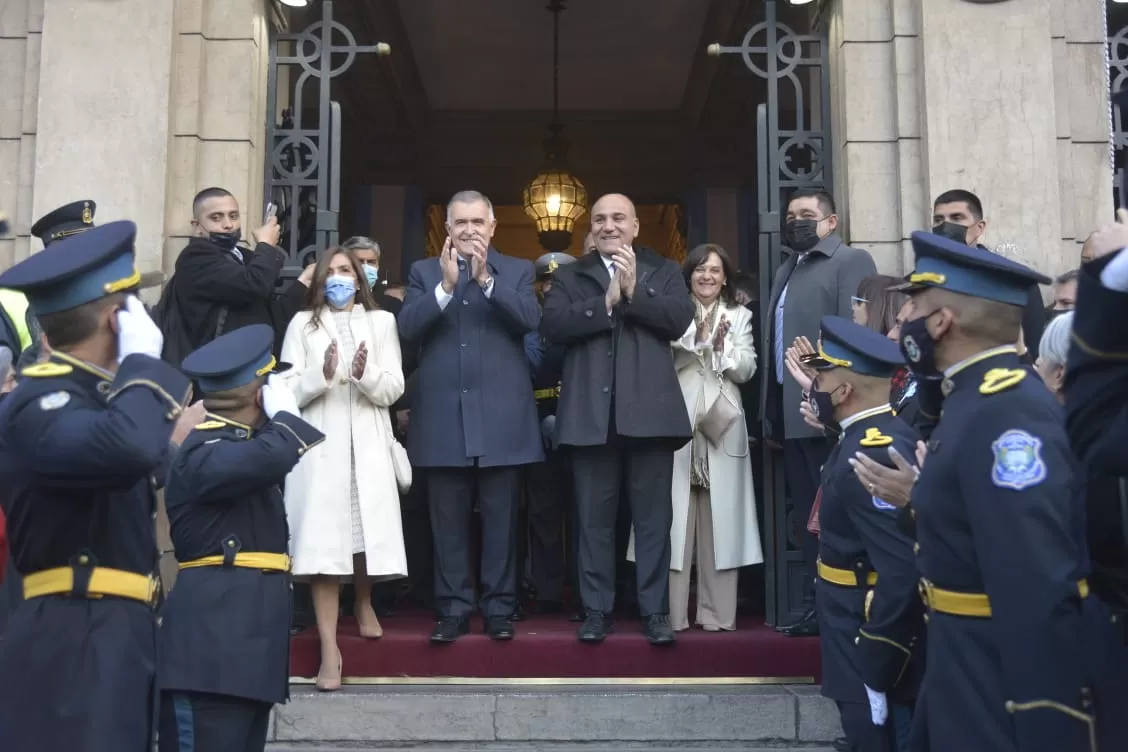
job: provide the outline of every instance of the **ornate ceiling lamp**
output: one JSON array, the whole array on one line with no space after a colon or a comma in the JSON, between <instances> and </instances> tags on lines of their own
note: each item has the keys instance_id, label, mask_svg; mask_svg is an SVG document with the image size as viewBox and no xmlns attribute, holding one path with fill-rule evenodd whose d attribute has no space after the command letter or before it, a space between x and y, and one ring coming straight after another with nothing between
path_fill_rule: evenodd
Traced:
<instances>
[{"instance_id":1,"label":"ornate ceiling lamp","mask_svg":"<svg viewBox=\"0 0 1128 752\"><path fill-rule=\"evenodd\" d=\"M587 209L587 193L583 184L568 171L566 164L569 145L563 135L563 126L559 121L558 93L559 83L559 16L564 7L564 0L550 0L547 8L553 15L553 118L548 127L550 137L544 141L545 165L522 193L524 210L536 223L540 244L548 251L563 252L569 247L575 223Z\"/></svg>"}]
</instances>

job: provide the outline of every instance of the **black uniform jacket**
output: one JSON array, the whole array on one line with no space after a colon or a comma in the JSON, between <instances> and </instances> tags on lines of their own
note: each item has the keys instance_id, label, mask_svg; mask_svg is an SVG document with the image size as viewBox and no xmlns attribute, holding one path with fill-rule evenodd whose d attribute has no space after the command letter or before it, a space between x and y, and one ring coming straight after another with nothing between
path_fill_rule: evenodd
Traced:
<instances>
[{"instance_id":1,"label":"black uniform jacket","mask_svg":"<svg viewBox=\"0 0 1128 752\"><path fill-rule=\"evenodd\" d=\"M18 386L0 406L0 496L7 517L13 561L25 576L51 568L74 567L76 580L83 582L92 566L112 568L148 576L156 569L154 472L166 454L174 422L188 396L188 380L169 365L144 355L129 355L115 376L56 351L48 361L25 369ZM0 710L1 748L8 750L78 750L84 752L142 752L151 740L156 643L155 621L150 604L114 597L86 598L59 594L36 597L22 602L12 616L0 648Z\"/></svg>"},{"instance_id":2,"label":"black uniform jacket","mask_svg":"<svg viewBox=\"0 0 1128 752\"><path fill-rule=\"evenodd\" d=\"M823 468L820 513L819 557L822 564L854 573L856 580L850 585L835 584L819 577L816 590L821 638L824 695L838 701L867 702L864 686L907 701L916 694L924 623L912 540L897 527L898 508L869 493L858 480L849 462L859 451L886 466L893 466L887 450L892 447L910 459L918 434L894 415L889 405L859 413L845 428ZM866 575L877 572L876 585L866 585Z\"/></svg>"},{"instance_id":3,"label":"black uniform jacket","mask_svg":"<svg viewBox=\"0 0 1128 752\"><path fill-rule=\"evenodd\" d=\"M189 434L171 467L165 495L177 560L183 563L214 555L234 556L237 552L287 553L289 534L280 484L306 451L324 440L324 435L294 415L281 413L257 429L214 415ZM184 567L161 613L159 688L219 694L272 703L283 702L288 696L291 593L289 573L228 566Z\"/></svg>"},{"instance_id":4,"label":"black uniform jacket","mask_svg":"<svg viewBox=\"0 0 1128 752\"><path fill-rule=\"evenodd\" d=\"M556 426L559 445L596 446L606 443L611 420L619 436L664 439L673 450L685 444L692 436L687 410L675 370L670 342L683 336L695 313L680 266L648 249L636 248L636 285L632 301L622 300L609 316L604 300L610 277L599 253L591 253L556 270L553 284L546 296L540 330L549 342L566 348Z\"/></svg>"},{"instance_id":5,"label":"black uniform jacket","mask_svg":"<svg viewBox=\"0 0 1128 752\"><path fill-rule=\"evenodd\" d=\"M1128 294L1105 288L1099 281L1100 272L1111 259L1111 255L1085 265L1079 283L1078 302L1073 321L1073 341L1066 373L1067 422L1071 445L1085 467L1087 487L1089 543L1093 564L1094 586L1098 593L1115 606L1128 609L1128 504L1122 499L1121 478L1128 477L1128 329L1122 323L1128 319Z\"/></svg>"},{"instance_id":6,"label":"black uniform jacket","mask_svg":"<svg viewBox=\"0 0 1128 752\"><path fill-rule=\"evenodd\" d=\"M961 615L932 607L928 624L927 691L916 712L924 712L932 750L1089 750L1092 728L1090 641L1094 631L1095 599L1083 597L1079 583L1087 574L1083 508L1077 493L1074 461L1068 445L1060 406L1044 385L1025 368L1012 347L1005 346L982 352L951 369L944 383L944 413L930 440L929 454L913 493L921 575L926 583L946 591L988 595L990 616Z\"/></svg>"}]
</instances>

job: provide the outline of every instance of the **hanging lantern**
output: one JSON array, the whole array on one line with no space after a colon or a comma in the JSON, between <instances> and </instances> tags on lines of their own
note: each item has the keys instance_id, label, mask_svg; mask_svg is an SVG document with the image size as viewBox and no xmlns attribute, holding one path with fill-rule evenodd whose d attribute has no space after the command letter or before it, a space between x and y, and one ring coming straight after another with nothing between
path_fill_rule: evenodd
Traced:
<instances>
[{"instance_id":1,"label":"hanging lantern","mask_svg":"<svg viewBox=\"0 0 1128 752\"><path fill-rule=\"evenodd\" d=\"M523 191L523 203L526 214L535 222L541 244L548 251L563 252L569 247L576 221L587 211L587 193L583 184L565 169L549 165L541 170Z\"/></svg>"}]
</instances>

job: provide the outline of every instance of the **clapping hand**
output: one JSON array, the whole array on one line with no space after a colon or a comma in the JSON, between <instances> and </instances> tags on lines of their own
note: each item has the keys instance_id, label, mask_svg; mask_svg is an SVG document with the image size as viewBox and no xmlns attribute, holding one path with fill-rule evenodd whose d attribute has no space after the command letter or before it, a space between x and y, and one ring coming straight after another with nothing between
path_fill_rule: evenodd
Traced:
<instances>
[{"instance_id":1,"label":"clapping hand","mask_svg":"<svg viewBox=\"0 0 1128 752\"><path fill-rule=\"evenodd\" d=\"M909 503L913 486L919 476L919 470L915 467L894 448L889 446L888 454L896 467L892 468L882 465L859 451L849 461L858 479L870 494L898 507L903 507ZM916 457L918 465L922 465L927 453L926 445L919 441L916 448Z\"/></svg>"},{"instance_id":2,"label":"clapping hand","mask_svg":"<svg viewBox=\"0 0 1128 752\"><path fill-rule=\"evenodd\" d=\"M330 343L325 352L323 364L323 375L326 381L330 381L333 377L336 371L338 364L338 349L337 342L334 338Z\"/></svg>"},{"instance_id":3,"label":"clapping hand","mask_svg":"<svg viewBox=\"0 0 1128 752\"><path fill-rule=\"evenodd\" d=\"M357 349L352 363L351 372L352 378L358 382L363 377L366 366L368 354L366 343L362 341Z\"/></svg>"},{"instance_id":4,"label":"clapping hand","mask_svg":"<svg viewBox=\"0 0 1128 752\"><path fill-rule=\"evenodd\" d=\"M192 430L206 419L206 410L201 399L182 410L176 421L170 440L174 444L179 447Z\"/></svg>"},{"instance_id":5,"label":"clapping hand","mask_svg":"<svg viewBox=\"0 0 1128 752\"><path fill-rule=\"evenodd\" d=\"M633 298L636 281L636 256L632 248L628 245L622 245L612 253L611 259L613 263L621 294L629 300Z\"/></svg>"},{"instance_id":6,"label":"clapping hand","mask_svg":"<svg viewBox=\"0 0 1128 752\"><path fill-rule=\"evenodd\" d=\"M731 323L723 313L714 333L712 344L714 353L719 355L723 353L725 339L731 327Z\"/></svg>"},{"instance_id":7,"label":"clapping hand","mask_svg":"<svg viewBox=\"0 0 1128 752\"><path fill-rule=\"evenodd\" d=\"M614 268L605 297L605 301L608 314L610 316L614 308L622 300L622 291L619 272Z\"/></svg>"},{"instance_id":8,"label":"clapping hand","mask_svg":"<svg viewBox=\"0 0 1128 752\"><path fill-rule=\"evenodd\" d=\"M818 419L810 402L804 399L800 404L799 410L805 424L825 434L825 427Z\"/></svg>"},{"instance_id":9,"label":"clapping hand","mask_svg":"<svg viewBox=\"0 0 1128 752\"><path fill-rule=\"evenodd\" d=\"M1089 242L1094 259L1116 252L1128 246L1128 210L1122 208L1117 210L1117 221L1102 226L1091 235Z\"/></svg>"},{"instance_id":10,"label":"clapping hand","mask_svg":"<svg viewBox=\"0 0 1128 752\"><path fill-rule=\"evenodd\" d=\"M485 287L490 281L489 267L487 262L488 248L486 244L481 238L474 236L471 240L471 276L481 287Z\"/></svg>"},{"instance_id":11,"label":"clapping hand","mask_svg":"<svg viewBox=\"0 0 1128 752\"><path fill-rule=\"evenodd\" d=\"M449 236L445 239L440 256L440 265L442 273L442 279L441 283L443 291L449 295L453 294L454 290L457 285L459 276L459 271L457 255L451 238Z\"/></svg>"}]
</instances>

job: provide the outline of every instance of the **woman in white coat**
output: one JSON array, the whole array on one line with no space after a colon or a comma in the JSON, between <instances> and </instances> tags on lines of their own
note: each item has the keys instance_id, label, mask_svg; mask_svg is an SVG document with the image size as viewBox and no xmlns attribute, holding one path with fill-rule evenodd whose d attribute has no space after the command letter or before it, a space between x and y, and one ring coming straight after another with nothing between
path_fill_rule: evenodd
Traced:
<instances>
[{"instance_id":1,"label":"woman in white coat","mask_svg":"<svg viewBox=\"0 0 1128 752\"><path fill-rule=\"evenodd\" d=\"M676 370L691 421L695 428L693 440L675 453L672 486L673 520L671 531L670 620L675 631L690 628L688 609L691 564L697 564L697 602L696 623L708 631L735 630L738 568L763 562L750 460L747 430L738 385L754 376L756 364L751 312L736 302L731 282L734 271L726 251L716 244L703 244L690 251L682 268L698 312L683 337L672 343ZM715 444L705 434L712 432L714 441L717 416L738 415ZM713 422L713 432L702 426ZM725 401L710 413L716 401Z\"/></svg>"},{"instance_id":2,"label":"woman in white coat","mask_svg":"<svg viewBox=\"0 0 1128 752\"><path fill-rule=\"evenodd\" d=\"M353 250L334 248L326 251L318 262L305 308L289 322L280 359L293 365L285 380L297 397L303 419L324 433L327 440L307 454L286 480L285 499L290 529L294 576L309 577L321 647L321 663L317 681L318 689L332 690L340 687L342 667L336 639L341 578L353 578L356 594L356 616L361 636L378 639L383 633L370 601L373 580L406 577L407 569L401 521L399 493L392 458L393 439L389 408L402 394L405 386L395 317L378 308L365 277L363 266Z\"/></svg>"}]
</instances>

